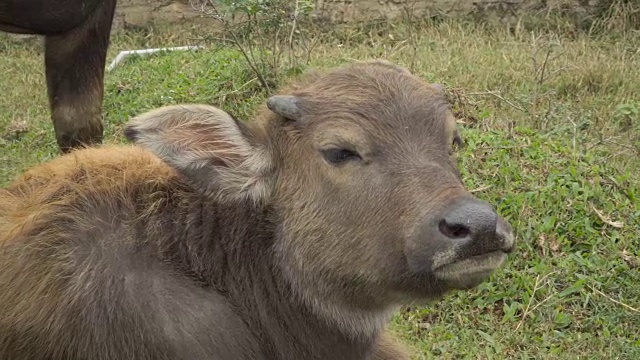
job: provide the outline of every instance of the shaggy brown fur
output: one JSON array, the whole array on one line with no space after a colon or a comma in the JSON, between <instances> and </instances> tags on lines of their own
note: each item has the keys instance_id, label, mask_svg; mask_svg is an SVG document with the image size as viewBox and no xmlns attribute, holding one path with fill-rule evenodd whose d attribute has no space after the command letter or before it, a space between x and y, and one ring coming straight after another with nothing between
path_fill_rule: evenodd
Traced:
<instances>
[{"instance_id":1,"label":"shaggy brown fur","mask_svg":"<svg viewBox=\"0 0 640 360\"><path fill-rule=\"evenodd\" d=\"M116 0L0 0L0 31L45 35L45 65L48 94L56 138L60 149L65 152L77 147L101 143L103 134L101 114L104 87L103 81L106 57Z\"/></svg>"},{"instance_id":2,"label":"shaggy brown fur","mask_svg":"<svg viewBox=\"0 0 640 360\"><path fill-rule=\"evenodd\" d=\"M0 359L377 359L409 359L409 354L385 328L394 311L403 304L437 298L449 290L474 286L502 263L487 254L511 250L513 240L499 229L470 240L470 246L460 247L464 239L448 239L429 224L445 215L450 204L471 197L463 187L450 150L458 138L454 120L441 93L403 69L385 62L364 62L319 73L271 98L257 120L244 124L219 109L203 105L181 105L152 110L133 119L124 132L136 145L78 150L31 169L0 192ZM440 269L463 262L470 257L476 260L454 275ZM481 251L471 245L481 243Z\"/></svg>"}]
</instances>

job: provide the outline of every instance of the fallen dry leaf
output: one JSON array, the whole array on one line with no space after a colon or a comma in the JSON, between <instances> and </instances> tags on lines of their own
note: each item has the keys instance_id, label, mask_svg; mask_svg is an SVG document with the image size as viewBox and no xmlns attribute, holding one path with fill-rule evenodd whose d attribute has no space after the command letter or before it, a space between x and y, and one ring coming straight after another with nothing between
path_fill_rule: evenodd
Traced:
<instances>
[{"instance_id":1,"label":"fallen dry leaf","mask_svg":"<svg viewBox=\"0 0 640 360\"><path fill-rule=\"evenodd\" d=\"M7 127L2 137L9 139L10 138L14 138L19 136L24 133L28 132L29 128L29 125L27 121L20 119L13 119Z\"/></svg>"},{"instance_id":2,"label":"fallen dry leaf","mask_svg":"<svg viewBox=\"0 0 640 360\"><path fill-rule=\"evenodd\" d=\"M597 209L595 207L591 202L590 205L592 209L600 219L600 220L609 225L615 228L623 228L624 224L622 221L613 221L609 218L607 217L603 214Z\"/></svg>"},{"instance_id":3,"label":"fallen dry leaf","mask_svg":"<svg viewBox=\"0 0 640 360\"><path fill-rule=\"evenodd\" d=\"M629 252L625 249L622 252L622 257L625 262L632 268L640 268L640 257L637 256Z\"/></svg>"},{"instance_id":4,"label":"fallen dry leaf","mask_svg":"<svg viewBox=\"0 0 640 360\"><path fill-rule=\"evenodd\" d=\"M551 237L550 241L549 242L549 248L551 249L552 253L557 254L560 252L560 244L557 239L556 237Z\"/></svg>"},{"instance_id":5,"label":"fallen dry leaf","mask_svg":"<svg viewBox=\"0 0 640 360\"><path fill-rule=\"evenodd\" d=\"M555 236L552 236L548 238L545 234L541 234L538 239L537 245L541 249L543 257L547 257L548 251L549 249L552 255L559 255L561 249L561 245Z\"/></svg>"},{"instance_id":6,"label":"fallen dry leaf","mask_svg":"<svg viewBox=\"0 0 640 360\"><path fill-rule=\"evenodd\" d=\"M544 257L546 257L546 236L543 234L541 234L538 239L538 241L537 243L541 250Z\"/></svg>"}]
</instances>

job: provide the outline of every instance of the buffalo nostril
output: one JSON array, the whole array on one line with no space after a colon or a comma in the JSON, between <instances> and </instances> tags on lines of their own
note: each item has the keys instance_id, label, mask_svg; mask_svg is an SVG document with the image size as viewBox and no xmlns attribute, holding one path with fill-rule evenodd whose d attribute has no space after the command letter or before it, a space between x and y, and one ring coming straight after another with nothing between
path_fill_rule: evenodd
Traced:
<instances>
[{"instance_id":1,"label":"buffalo nostril","mask_svg":"<svg viewBox=\"0 0 640 360\"><path fill-rule=\"evenodd\" d=\"M441 233L450 238L455 239L467 238L470 234L470 229L464 225L458 223L454 223L450 224L444 219L439 222L439 229Z\"/></svg>"}]
</instances>

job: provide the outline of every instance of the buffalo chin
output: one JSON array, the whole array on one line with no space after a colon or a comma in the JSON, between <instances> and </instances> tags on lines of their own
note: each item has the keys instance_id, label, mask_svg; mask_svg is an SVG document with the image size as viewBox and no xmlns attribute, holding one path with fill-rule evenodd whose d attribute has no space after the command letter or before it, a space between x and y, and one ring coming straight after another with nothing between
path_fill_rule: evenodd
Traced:
<instances>
[{"instance_id":1,"label":"buffalo chin","mask_svg":"<svg viewBox=\"0 0 640 360\"><path fill-rule=\"evenodd\" d=\"M435 277L444 283L450 288L464 290L472 288L484 281L499 267L504 263L507 257L506 253L502 251L494 251L489 253L470 257L465 259L461 260L441 266L434 271Z\"/></svg>"}]
</instances>

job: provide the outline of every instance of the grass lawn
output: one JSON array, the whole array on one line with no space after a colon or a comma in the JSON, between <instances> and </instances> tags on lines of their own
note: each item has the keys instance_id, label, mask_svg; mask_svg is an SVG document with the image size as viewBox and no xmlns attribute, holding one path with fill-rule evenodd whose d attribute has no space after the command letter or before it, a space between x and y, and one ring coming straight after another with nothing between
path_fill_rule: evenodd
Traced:
<instances>
[{"instance_id":1,"label":"grass lawn","mask_svg":"<svg viewBox=\"0 0 640 360\"><path fill-rule=\"evenodd\" d=\"M547 31L513 31L460 22L446 21L409 29L400 25L354 26L327 34L310 54L308 67L330 67L353 60L381 57L405 65L428 80L445 84L460 121L462 135L467 145L458 157L467 184L476 195L493 203L514 226L519 246L511 261L486 282L472 291L454 293L428 306L406 309L394 319L394 329L422 354L417 358L470 359L640 359L640 33L633 32L597 38L582 34ZM132 115L163 105L186 102L212 103L247 119L267 95L237 49L207 42L208 48L195 52L171 53L127 60L106 76L104 111L107 143L122 142L121 126ZM40 39L18 41L0 33L0 187L23 170L58 155L48 109ZM112 40L108 62L121 50L198 44L194 38L208 32L206 27L185 25L116 32Z\"/></svg>"}]
</instances>

